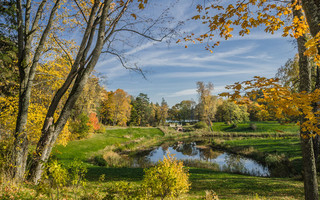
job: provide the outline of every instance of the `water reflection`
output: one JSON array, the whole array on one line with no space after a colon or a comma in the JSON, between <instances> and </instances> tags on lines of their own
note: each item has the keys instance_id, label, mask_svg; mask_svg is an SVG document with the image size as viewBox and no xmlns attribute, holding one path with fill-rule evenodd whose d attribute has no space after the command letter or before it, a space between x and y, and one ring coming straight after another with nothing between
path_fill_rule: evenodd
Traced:
<instances>
[{"instance_id":1,"label":"water reflection","mask_svg":"<svg viewBox=\"0 0 320 200\"><path fill-rule=\"evenodd\" d=\"M252 175L257 176L270 176L269 170L265 167L253 160L237 155L231 154L224 152L212 150L213 149L203 146L197 146L197 142L193 142L189 143L178 142L173 145L167 145L161 146L151 151L148 155L137 158L136 163L139 163L139 167L144 167L142 163L146 164L155 163L160 160L169 152L175 155L173 156L179 160L198 161L203 161L211 163L216 166L218 166L219 171L224 171L236 173L240 173Z\"/></svg>"}]
</instances>

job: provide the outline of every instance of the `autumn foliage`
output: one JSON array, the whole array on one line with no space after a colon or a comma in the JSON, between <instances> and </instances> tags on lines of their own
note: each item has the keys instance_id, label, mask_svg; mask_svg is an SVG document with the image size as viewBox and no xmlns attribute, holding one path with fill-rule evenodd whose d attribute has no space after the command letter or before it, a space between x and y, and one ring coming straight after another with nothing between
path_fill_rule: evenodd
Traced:
<instances>
[{"instance_id":1,"label":"autumn foliage","mask_svg":"<svg viewBox=\"0 0 320 200\"><path fill-rule=\"evenodd\" d=\"M309 27L304 15L298 16L292 16L294 11L301 11L302 7L298 0L290 1L275 1L255 0L233 1L227 0L222 5L220 1L214 1L207 4L198 4L196 8L199 13L191 18L207 26L207 31L198 35L193 33L183 38L184 41L190 41L194 43L206 43L206 49L213 53L212 49L220 44L219 38L227 40L231 38L236 34L240 36L249 35L252 29L259 27L263 27L266 33L274 34L277 31L282 30L282 36L285 37L289 36L291 37L298 38L310 32ZM320 44L320 31L314 37L310 37L305 45L307 49L304 54L314 58L315 62L319 65L320 57L317 50ZM181 42L181 38L177 42Z\"/></svg>"},{"instance_id":2,"label":"autumn foliage","mask_svg":"<svg viewBox=\"0 0 320 200\"><path fill-rule=\"evenodd\" d=\"M230 100L234 101L240 104L254 104L258 107L263 111L273 111L276 117L280 119L290 119L290 117L295 117L304 116L305 120L301 124L298 122L301 128L301 133L303 137L313 137L317 134L320 135L320 130L318 125L320 120L320 111L315 111L315 106L317 106L319 101L320 94L320 90L316 89L310 93L303 92L299 93L295 93L290 90L290 88L282 86L279 82L279 80L273 78L269 79L264 77L255 76L253 80L246 81L242 82L238 82L232 85L227 86L226 88L234 91L230 93L223 93L219 95L226 96L230 98ZM262 98L258 98L256 103L250 99L256 99L257 96L261 94L262 91Z\"/></svg>"},{"instance_id":3,"label":"autumn foliage","mask_svg":"<svg viewBox=\"0 0 320 200\"><path fill-rule=\"evenodd\" d=\"M163 160L164 161L159 161L156 166L149 169L145 170L145 174L142 187L143 187L146 193L145 199L154 199L158 197L162 199L167 198L175 198L182 194L188 192L190 188L190 184L188 178L189 178L189 174L185 168L184 169L182 161L177 161L172 155L168 154Z\"/></svg>"},{"instance_id":4,"label":"autumn foliage","mask_svg":"<svg viewBox=\"0 0 320 200\"><path fill-rule=\"evenodd\" d=\"M125 91L121 89L117 89L115 92L111 91L104 94L100 109L101 117L102 117L102 121L106 124L125 126L130 117L131 111L131 105L130 103L131 101L130 97Z\"/></svg>"},{"instance_id":5,"label":"autumn foliage","mask_svg":"<svg viewBox=\"0 0 320 200\"><path fill-rule=\"evenodd\" d=\"M96 131L100 129L100 126L98 118L96 114L97 113L90 113L89 117L89 121L90 125L94 128L92 129Z\"/></svg>"}]
</instances>

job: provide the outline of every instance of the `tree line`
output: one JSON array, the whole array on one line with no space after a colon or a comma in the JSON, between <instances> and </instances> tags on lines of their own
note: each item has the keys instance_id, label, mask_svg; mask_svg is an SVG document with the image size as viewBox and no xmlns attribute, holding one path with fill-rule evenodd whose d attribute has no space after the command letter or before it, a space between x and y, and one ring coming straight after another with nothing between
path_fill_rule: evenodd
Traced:
<instances>
[{"instance_id":1,"label":"tree line","mask_svg":"<svg viewBox=\"0 0 320 200\"><path fill-rule=\"evenodd\" d=\"M8 97L1 96L1 117L4 123L11 118L16 118L15 123L4 125L11 128L4 131L13 130L12 156L10 156L11 178L18 182L25 179L26 165L30 143L33 139L37 144L36 150L32 157L32 163L27 178L36 183L41 176L43 164L47 162L53 146L68 125L68 120L72 115L73 106L80 97L102 52L117 56L122 61L118 44L113 41L123 41L123 37L120 33L131 33L151 40L160 41L165 37L174 33L165 26L161 26L160 20L149 20L137 15L151 2L140 0L121 0L114 2L110 0L98 1L64 1L58 0L52 1L43 0L36 2L29 0L7 0L1 2L0 44L1 68L1 88ZM191 34L177 41L207 42L206 48L211 51L215 47L219 45L219 41L211 39L216 35L226 39L231 38L235 30L241 36L250 34L251 29L262 26L266 32L272 34L282 28L284 37L290 36L296 39L298 48L299 81L298 92L302 94L309 93L312 97L313 87L319 88L319 81L312 79L311 72L310 57L317 65L317 74L319 70L320 51L319 46L320 30L319 1L315 0L272 1L258 0L231 1L223 4L218 1L214 1L209 4L200 1L195 9L200 13L191 18L209 26L208 29L199 35ZM315 131L301 128L301 137L304 165L305 199L318 199L318 187L313 146L315 142L313 136ZM214 106L206 106L212 104L212 98L207 98L205 89L211 89L209 85L198 89L202 93L201 100L202 120L212 123ZM73 40L66 39L63 34L73 32L78 27L82 35L78 47ZM300 124L306 123L310 115L318 115L318 106L314 106L313 110L300 114ZM314 130L318 127L318 116L316 122L310 127ZM154 34L153 29L165 31L160 34ZM56 70L57 73L52 76L47 73ZM239 84L235 84L234 88L237 93ZM146 123L141 119L134 123ZM35 89L44 83L44 88ZM59 74L59 66L64 73ZM40 116L34 113L45 113ZM50 94L44 92L51 89ZM234 95L239 98L240 93ZM41 129L34 129L36 125ZM43 80L41 76L48 77ZM317 105L319 102L311 102Z\"/></svg>"}]
</instances>

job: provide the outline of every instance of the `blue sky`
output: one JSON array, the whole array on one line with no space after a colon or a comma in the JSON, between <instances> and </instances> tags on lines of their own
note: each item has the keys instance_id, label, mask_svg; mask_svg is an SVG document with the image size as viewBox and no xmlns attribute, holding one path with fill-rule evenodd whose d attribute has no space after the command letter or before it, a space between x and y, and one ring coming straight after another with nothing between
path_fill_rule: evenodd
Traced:
<instances>
[{"instance_id":1,"label":"blue sky","mask_svg":"<svg viewBox=\"0 0 320 200\"><path fill-rule=\"evenodd\" d=\"M221 41L220 46L216 47L213 53L205 50L205 44L196 44L188 43L188 48L184 48L185 43L177 43L173 42L169 45L165 42L160 43L152 41L145 40L132 48L126 48L123 54L130 65L137 64L145 73L147 79L143 79L141 75L123 68L121 64L116 58L105 55L102 55L96 67L96 71L106 76L107 81L105 86L108 91L115 90L120 88L132 95L136 96L140 93L146 93L152 102L160 102L163 97L168 103L171 106L183 100L198 99L196 91L196 81L212 82L215 88L212 94L217 94L223 92L226 85L239 81L249 80L254 76L258 76L273 77L280 66L284 65L286 61L294 56L297 51L292 38L281 38L281 31L273 35L264 33L262 29L254 29L251 34L245 37L236 36L227 41ZM193 5L181 0L174 6L172 6L171 13L177 19L182 20L186 20L195 14ZM202 32L206 29L198 23L188 20L182 28L182 36L186 32ZM157 5L151 5L151 9L147 7L145 15L155 15L160 11L156 9ZM175 23L173 19L172 25Z\"/></svg>"}]
</instances>

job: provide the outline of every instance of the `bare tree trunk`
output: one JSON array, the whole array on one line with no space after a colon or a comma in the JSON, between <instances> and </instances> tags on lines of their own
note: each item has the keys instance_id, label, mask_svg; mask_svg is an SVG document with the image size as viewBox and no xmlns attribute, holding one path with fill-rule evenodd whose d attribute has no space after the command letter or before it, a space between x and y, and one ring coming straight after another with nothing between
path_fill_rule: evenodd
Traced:
<instances>
[{"instance_id":1,"label":"bare tree trunk","mask_svg":"<svg viewBox=\"0 0 320 200\"><path fill-rule=\"evenodd\" d=\"M50 16L47 24L41 36L40 40L33 57L32 62L30 57L31 51L31 47L33 36L38 27L38 23L44 7L46 3L46 0L42 0L36 13L32 26L30 26L31 0L27 0L25 5L23 7L21 0L16 0L17 12L18 38L18 65L20 77L19 104L16 125L16 129L14 135L15 139L14 144L14 149L11 162L14 167L12 173L12 178L16 181L22 181L24 178L28 152L28 146L29 142L26 130L28 114L28 110L31 96L31 91L36 70L46 39L50 31L56 11L59 5L60 0L57 0L50 13ZM23 12L26 16L23 17Z\"/></svg>"},{"instance_id":2,"label":"bare tree trunk","mask_svg":"<svg viewBox=\"0 0 320 200\"><path fill-rule=\"evenodd\" d=\"M305 175L304 179L305 187L305 199L310 200L319 199L318 192L318 186L316 178L316 171L315 158L313 150L314 148L312 142L308 141L309 139L302 139L302 145L304 165ZM314 37L319 33L320 29L320 0L301 0L303 9L308 23L311 35ZM299 47L299 56L303 56L304 50L305 52L304 44L306 41L306 39L302 40L300 43L298 39L298 45L301 46L301 51ZM305 83L304 79L300 81L300 90L304 92L303 85ZM300 74L307 69L301 69L300 65ZM318 54L320 54L320 49L318 45ZM302 77L300 75L300 80Z\"/></svg>"},{"instance_id":3,"label":"bare tree trunk","mask_svg":"<svg viewBox=\"0 0 320 200\"><path fill-rule=\"evenodd\" d=\"M85 46L81 46L74 64L71 71L76 70L76 79L68 98L59 116L58 120L54 123L53 115L54 113L61 98L65 92L65 90L61 96L60 89L51 103L49 110L51 110L44 123L41 137L37 145L36 153L31 166L29 175L29 179L36 184L41 177L43 164L46 163L51 153L53 145L54 145L58 136L61 132L71 114L71 110L79 97L91 73L99 58L103 46L106 33L105 30L109 7L112 0L105 0L101 17L102 18L96 17L96 12L99 5L99 1L95 1L95 4L92 9L87 27L82 43ZM95 47L88 59L88 62L85 62L87 54L91 46L96 27L93 23L95 18L100 20L99 28ZM68 76L72 80L75 76ZM64 82L73 82L68 79ZM125 9L129 2L128 0ZM64 85L61 87L65 87L65 83ZM89 34L85 37L87 33Z\"/></svg>"},{"instance_id":4,"label":"bare tree trunk","mask_svg":"<svg viewBox=\"0 0 320 200\"><path fill-rule=\"evenodd\" d=\"M304 179L304 183L305 199L308 200L315 200L319 199L318 194L318 185L317 181L316 170L315 159L313 151L313 143L312 138L308 137L310 138L301 138L301 142L303 161L303 165L304 173L303 175Z\"/></svg>"},{"instance_id":5,"label":"bare tree trunk","mask_svg":"<svg viewBox=\"0 0 320 200\"><path fill-rule=\"evenodd\" d=\"M319 154L320 152L320 136L317 134L313 139L313 146L315 158L316 166L317 166ZM315 89L320 89L320 70L318 66L316 68L316 80ZM314 112L315 112L319 111L320 107L320 103L319 101L314 104ZM318 124L318 128L320 128L320 124ZM320 115L316 114L317 117L320 117L318 116Z\"/></svg>"},{"instance_id":6,"label":"bare tree trunk","mask_svg":"<svg viewBox=\"0 0 320 200\"><path fill-rule=\"evenodd\" d=\"M302 154L303 160L304 182L305 200L315 200L319 199L318 190L317 176L316 171L316 164L315 159L313 142L313 138L309 136L309 132L304 132L300 129L301 141ZM306 52L305 44L307 40L305 34L297 39L299 58L299 70L300 84L299 88L300 92L311 92L311 68L309 62L308 57L304 55L305 50ZM303 14L301 10L293 9L293 15L300 18ZM300 123L303 124L306 120L304 116L301 116Z\"/></svg>"},{"instance_id":7,"label":"bare tree trunk","mask_svg":"<svg viewBox=\"0 0 320 200\"><path fill-rule=\"evenodd\" d=\"M71 111L76 101L79 97L88 79L90 72L86 72L81 78L77 78L76 83L75 83L68 99L64 107L61 115L59 119L55 125L53 122L53 117L49 120L44 128L40 139L37 145L36 154L31 166L29 175L29 179L36 184L41 177L43 165L48 159L58 136L62 130L71 114Z\"/></svg>"},{"instance_id":8,"label":"bare tree trunk","mask_svg":"<svg viewBox=\"0 0 320 200\"><path fill-rule=\"evenodd\" d=\"M319 27L320 21L320 1L318 0L301 0L303 9L309 26L310 32L313 37L315 37L320 30L320 25ZM319 51L318 54L320 53Z\"/></svg>"}]
</instances>

